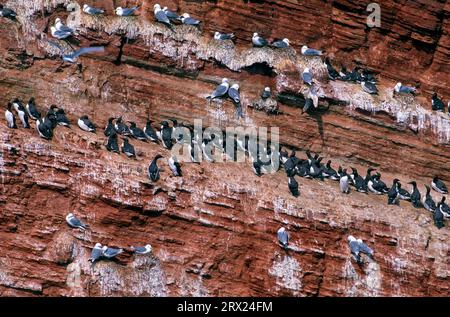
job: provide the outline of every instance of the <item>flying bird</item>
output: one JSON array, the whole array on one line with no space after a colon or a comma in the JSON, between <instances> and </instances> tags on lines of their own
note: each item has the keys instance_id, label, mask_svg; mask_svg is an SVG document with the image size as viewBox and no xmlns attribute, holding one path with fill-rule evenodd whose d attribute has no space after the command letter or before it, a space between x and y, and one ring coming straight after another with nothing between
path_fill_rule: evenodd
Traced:
<instances>
[{"instance_id":1,"label":"flying bird","mask_svg":"<svg viewBox=\"0 0 450 317\"><path fill-rule=\"evenodd\" d=\"M66 62L75 63L78 57L84 54L103 52L105 51L104 46L100 46L86 47L80 49L69 54L64 54L64 49L58 44L54 42L50 41L48 41L49 43L59 49L62 59Z\"/></svg>"},{"instance_id":2,"label":"flying bird","mask_svg":"<svg viewBox=\"0 0 450 317\"><path fill-rule=\"evenodd\" d=\"M77 228L84 230L87 229L88 226L83 223L77 218L72 214L74 213L69 213L65 218L67 223L70 227Z\"/></svg>"}]
</instances>

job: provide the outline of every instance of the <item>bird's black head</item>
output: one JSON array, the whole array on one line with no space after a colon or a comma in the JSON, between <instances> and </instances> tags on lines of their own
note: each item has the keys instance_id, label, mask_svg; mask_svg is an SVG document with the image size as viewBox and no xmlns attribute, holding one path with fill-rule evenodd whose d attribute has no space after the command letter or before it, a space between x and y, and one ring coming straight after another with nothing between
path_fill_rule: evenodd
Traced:
<instances>
[{"instance_id":1,"label":"bird's black head","mask_svg":"<svg viewBox=\"0 0 450 317\"><path fill-rule=\"evenodd\" d=\"M370 174L371 172L377 170L373 168L368 168L367 173Z\"/></svg>"},{"instance_id":2,"label":"bird's black head","mask_svg":"<svg viewBox=\"0 0 450 317\"><path fill-rule=\"evenodd\" d=\"M433 181L433 182L437 182L438 180L438 176L434 176Z\"/></svg>"},{"instance_id":3,"label":"bird's black head","mask_svg":"<svg viewBox=\"0 0 450 317\"><path fill-rule=\"evenodd\" d=\"M110 117L109 119L108 117L108 123L112 123L112 122L114 119L114 117Z\"/></svg>"},{"instance_id":4,"label":"bird's black head","mask_svg":"<svg viewBox=\"0 0 450 317\"><path fill-rule=\"evenodd\" d=\"M424 185L426 189L427 193L431 192L430 191L430 187L428 185Z\"/></svg>"},{"instance_id":5,"label":"bird's black head","mask_svg":"<svg viewBox=\"0 0 450 317\"><path fill-rule=\"evenodd\" d=\"M88 119L88 116L86 115L84 115L79 118L83 120L85 119Z\"/></svg>"},{"instance_id":6,"label":"bird's black head","mask_svg":"<svg viewBox=\"0 0 450 317\"><path fill-rule=\"evenodd\" d=\"M296 155L296 154L295 150L291 150L293 151L291 152L290 157L295 157Z\"/></svg>"},{"instance_id":7,"label":"bird's black head","mask_svg":"<svg viewBox=\"0 0 450 317\"><path fill-rule=\"evenodd\" d=\"M122 122L122 116L120 116L117 120L117 122Z\"/></svg>"},{"instance_id":8,"label":"bird's black head","mask_svg":"<svg viewBox=\"0 0 450 317\"><path fill-rule=\"evenodd\" d=\"M50 107L51 110L57 109L58 107L56 105L52 104Z\"/></svg>"},{"instance_id":9,"label":"bird's black head","mask_svg":"<svg viewBox=\"0 0 450 317\"><path fill-rule=\"evenodd\" d=\"M157 154L154 159L155 160L159 159L163 157L161 154Z\"/></svg>"},{"instance_id":10,"label":"bird's black head","mask_svg":"<svg viewBox=\"0 0 450 317\"><path fill-rule=\"evenodd\" d=\"M169 125L167 121L162 121L161 124L163 127L168 127Z\"/></svg>"},{"instance_id":11,"label":"bird's black head","mask_svg":"<svg viewBox=\"0 0 450 317\"><path fill-rule=\"evenodd\" d=\"M397 180L396 177L393 181L394 184L396 184L400 182L398 178Z\"/></svg>"},{"instance_id":12,"label":"bird's black head","mask_svg":"<svg viewBox=\"0 0 450 317\"><path fill-rule=\"evenodd\" d=\"M356 169L357 168L351 167L350 167L353 173L356 174L358 173Z\"/></svg>"},{"instance_id":13,"label":"bird's black head","mask_svg":"<svg viewBox=\"0 0 450 317\"><path fill-rule=\"evenodd\" d=\"M12 106L12 103L10 102L8 102L7 107L8 110L11 110Z\"/></svg>"},{"instance_id":14,"label":"bird's black head","mask_svg":"<svg viewBox=\"0 0 450 317\"><path fill-rule=\"evenodd\" d=\"M437 98L437 94L435 91L432 96L433 99Z\"/></svg>"},{"instance_id":15,"label":"bird's black head","mask_svg":"<svg viewBox=\"0 0 450 317\"><path fill-rule=\"evenodd\" d=\"M33 97L32 96L29 100L29 103L34 103L35 102L35 98Z\"/></svg>"},{"instance_id":16,"label":"bird's black head","mask_svg":"<svg viewBox=\"0 0 450 317\"><path fill-rule=\"evenodd\" d=\"M21 101L17 98L14 98L12 102L15 103L17 103Z\"/></svg>"},{"instance_id":17,"label":"bird's black head","mask_svg":"<svg viewBox=\"0 0 450 317\"><path fill-rule=\"evenodd\" d=\"M446 199L446 198L444 195L441 200L441 203L444 203Z\"/></svg>"},{"instance_id":18,"label":"bird's black head","mask_svg":"<svg viewBox=\"0 0 450 317\"><path fill-rule=\"evenodd\" d=\"M129 142L128 138L122 138L122 139L126 145L127 144L129 143Z\"/></svg>"},{"instance_id":19,"label":"bird's black head","mask_svg":"<svg viewBox=\"0 0 450 317\"><path fill-rule=\"evenodd\" d=\"M418 184L414 181L409 182L407 183L413 185L413 187L416 187L417 185Z\"/></svg>"}]
</instances>

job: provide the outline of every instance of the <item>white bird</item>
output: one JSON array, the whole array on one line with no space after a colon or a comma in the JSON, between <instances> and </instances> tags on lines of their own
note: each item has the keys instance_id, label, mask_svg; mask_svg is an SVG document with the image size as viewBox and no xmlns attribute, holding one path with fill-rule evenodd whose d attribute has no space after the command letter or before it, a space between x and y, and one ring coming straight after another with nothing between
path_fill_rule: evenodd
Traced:
<instances>
[{"instance_id":1,"label":"white bird","mask_svg":"<svg viewBox=\"0 0 450 317\"><path fill-rule=\"evenodd\" d=\"M60 18L56 18L55 21L55 26L56 30L61 32L70 33L70 34L74 33L74 30L71 28L65 25L64 24L61 20Z\"/></svg>"},{"instance_id":2,"label":"white bird","mask_svg":"<svg viewBox=\"0 0 450 317\"><path fill-rule=\"evenodd\" d=\"M373 258L373 255L374 251L364 243L361 239L357 239L351 235L349 235L348 238L348 242L351 252L354 256L357 262L357 263L361 263L361 259L360 254L361 253L365 254L371 258Z\"/></svg>"},{"instance_id":3,"label":"white bird","mask_svg":"<svg viewBox=\"0 0 450 317\"><path fill-rule=\"evenodd\" d=\"M285 228L283 227L281 227L277 232L278 241L281 246L286 249L287 249L288 245L289 235Z\"/></svg>"},{"instance_id":4,"label":"white bird","mask_svg":"<svg viewBox=\"0 0 450 317\"><path fill-rule=\"evenodd\" d=\"M170 20L166 14L161 8L159 4L155 4L154 7L154 16L156 20L157 21L166 25L171 28L172 28L172 25Z\"/></svg>"},{"instance_id":5,"label":"white bird","mask_svg":"<svg viewBox=\"0 0 450 317\"><path fill-rule=\"evenodd\" d=\"M276 41L274 41L271 45L272 47L279 48L285 48L290 46L290 44L289 39L285 38L284 39Z\"/></svg>"},{"instance_id":6,"label":"white bird","mask_svg":"<svg viewBox=\"0 0 450 317\"><path fill-rule=\"evenodd\" d=\"M86 4L84 4L83 7L83 12L84 12L90 15L96 15L103 14L104 12L104 10L92 7Z\"/></svg>"},{"instance_id":7,"label":"white bird","mask_svg":"<svg viewBox=\"0 0 450 317\"><path fill-rule=\"evenodd\" d=\"M180 163L177 160L175 156L171 156L168 160L168 163L171 170L174 176L182 176L181 167Z\"/></svg>"},{"instance_id":8,"label":"white bird","mask_svg":"<svg viewBox=\"0 0 450 317\"><path fill-rule=\"evenodd\" d=\"M84 224L77 218L71 213L69 213L66 217L65 219L69 226L76 228L83 229L83 230L87 229L87 225Z\"/></svg>"},{"instance_id":9,"label":"white bird","mask_svg":"<svg viewBox=\"0 0 450 317\"><path fill-rule=\"evenodd\" d=\"M92 250L91 255L89 259L89 261L93 263L102 257L103 252L102 247L103 246L99 243L96 243L93 249Z\"/></svg>"},{"instance_id":10,"label":"white bird","mask_svg":"<svg viewBox=\"0 0 450 317\"><path fill-rule=\"evenodd\" d=\"M138 246L136 247L132 246L131 249L137 254L144 255L152 252L152 248L150 244L148 244L144 246Z\"/></svg>"},{"instance_id":11,"label":"white bird","mask_svg":"<svg viewBox=\"0 0 450 317\"><path fill-rule=\"evenodd\" d=\"M253 35L252 40L253 46L258 47L263 47L268 45L268 41L262 37L259 36L258 33L255 32Z\"/></svg>"},{"instance_id":12,"label":"white bird","mask_svg":"<svg viewBox=\"0 0 450 317\"><path fill-rule=\"evenodd\" d=\"M303 45L301 49L301 53L306 56L321 56L323 54L322 51L314 49L308 48L308 46L304 45Z\"/></svg>"},{"instance_id":13,"label":"white bird","mask_svg":"<svg viewBox=\"0 0 450 317\"><path fill-rule=\"evenodd\" d=\"M116 15L121 16L129 16L133 15L135 11L140 7L138 6L134 6L136 7L128 8L117 7L115 10Z\"/></svg>"},{"instance_id":14,"label":"white bird","mask_svg":"<svg viewBox=\"0 0 450 317\"><path fill-rule=\"evenodd\" d=\"M188 13L183 13L183 14L181 18L182 23L188 25L192 25L197 26L202 22L198 20L191 17L190 16Z\"/></svg>"},{"instance_id":15,"label":"white bird","mask_svg":"<svg viewBox=\"0 0 450 317\"><path fill-rule=\"evenodd\" d=\"M54 38L60 39L59 40L67 38L73 34L70 32L58 31L55 26L50 26L51 34Z\"/></svg>"},{"instance_id":16,"label":"white bird","mask_svg":"<svg viewBox=\"0 0 450 317\"><path fill-rule=\"evenodd\" d=\"M305 68L302 74L302 79L306 84L311 85L312 85L313 77L312 73L309 68Z\"/></svg>"},{"instance_id":17,"label":"white bird","mask_svg":"<svg viewBox=\"0 0 450 317\"><path fill-rule=\"evenodd\" d=\"M222 83L218 86L216 88L214 92L206 98L209 99L213 99L217 98L222 97L228 92L229 87L229 83L227 78L223 78L222 81Z\"/></svg>"},{"instance_id":18,"label":"white bird","mask_svg":"<svg viewBox=\"0 0 450 317\"><path fill-rule=\"evenodd\" d=\"M221 33L216 31L214 34L214 39L217 40L231 40L236 36L232 33L227 33L229 34L223 33Z\"/></svg>"},{"instance_id":19,"label":"white bird","mask_svg":"<svg viewBox=\"0 0 450 317\"><path fill-rule=\"evenodd\" d=\"M95 127L93 123L89 120L87 115L84 115L78 119L78 126L83 130L89 132L94 132L95 134Z\"/></svg>"},{"instance_id":20,"label":"white bird","mask_svg":"<svg viewBox=\"0 0 450 317\"><path fill-rule=\"evenodd\" d=\"M395 92L400 93L412 93L412 94L416 92L416 88L414 87L407 86L403 86L401 82L398 82L394 88Z\"/></svg>"},{"instance_id":21,"label":"white bird","mask_svg":"<svg viewBox=\"0 0 450 317\"><path fill-rule=\"evenodd\" d=\"M102 251L102 256L106 257L106 258L110 259L115 257L123 252L123 249L112 248L105 246L103 246Z\"/></svg>"}]
</instances>

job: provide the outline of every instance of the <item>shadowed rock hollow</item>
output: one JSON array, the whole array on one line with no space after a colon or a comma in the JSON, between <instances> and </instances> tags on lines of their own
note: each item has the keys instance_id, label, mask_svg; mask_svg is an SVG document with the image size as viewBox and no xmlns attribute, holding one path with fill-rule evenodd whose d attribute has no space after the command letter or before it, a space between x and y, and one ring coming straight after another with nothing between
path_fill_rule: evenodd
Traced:
<instances>
[{"instance_id":1,"label":"shadowed rock hollow","mask_svg":"<svg viewBox=\"0 0 450 317\"><path fill-rule=\"evenodd\" d=\"M384 181L390 185L395 176L405 183L416 179L422 192L434 174L450 183L450 128L447 114L430 112L430 96L434 90L448 100L449 48L449 4L436 1L383 1L381 29L366 28L365 1L260 1L171 1L160 4L204 21L203 30L177 25L174 33L152 21L153 1L85 1L108 10L108 16L95 18L82 14L76 4L72 13L64 8L73 1L8 1L0 1L18 12L18 22L0 19L0 101L3 106L15 96L25 101L34 96L41 111L54 104L64 107L73 127L57 127L52 142L39 138L35 129L7 130L4 115L0 119L0 295L91 296L270 296L425 296L448 295L448 228L436 229L430 213L402 201L400 207L386 205L387 198L356 193L341 195L335 182L299 179L301 197L290 196L284 171L259 178L252 173L249 163L183 164L183 178L172 177L166 162L169 152L159 145L132 141L139 155L135 161L106 151L103 133L87 134L77 128L76 119L86 113L101 129L109 116L122 116L143 126L148 115L158 121L172 117L191 126L195 117L203 119L203 126L279 127L281 144L297 150L299 158L307 148L333 160L333 166L357 166L362 175L370 165L382 172ZM325 49L336 65L360 63L380 73L379 96L365 95L358 85L328 81L322 60L298 55L304 43ZM54 48L48 44L49 27L58 16L78 31L77 46L106 45L106 53L80 57L81 67L61 63ZM208 104L204 98L224 76L240 84L245 118L237 121L231 101ZM298 75L306 66L313 70L319 91L319 112L301 115L304 87ZM375 249L375 258L360 267L351 259L346 240L348 233L362 239ZM87 260L95 242L127 249L116 261L102 261L93 266ZM268 85L278 97L279 114L273 116L249 107ZM250 38L255 31L268 38L289 38L293 47L283 50L251 48ZM420 95L415 98L392 96L392 87L398 82L420 84ZM158 152L163 155L161 180L151 184L146 175L148 163ZM68 229L63 217L71 211L92 227L86 232ZM136 17L121 18L110 15L115 5L129 6L143 3ZM282 225L289 230L291 249L287 254L276 243L276 230ZM148 243L154 248L151 256L132 256L128 246ZM236 33L236 44L210 40L216 30ZM114 63L121 50L121 64ZM442 196L432 193L436 201Z\"/></svg>"}]
</instances>

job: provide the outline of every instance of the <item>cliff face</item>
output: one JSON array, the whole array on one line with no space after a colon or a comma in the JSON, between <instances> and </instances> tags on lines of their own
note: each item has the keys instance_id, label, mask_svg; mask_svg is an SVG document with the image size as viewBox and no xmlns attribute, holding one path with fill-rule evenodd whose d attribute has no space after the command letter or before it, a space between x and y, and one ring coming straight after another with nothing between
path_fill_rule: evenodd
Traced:
<instances>
[{"instance_id":1,"label":"cliff face","mask_svg":"<svg viewBox=\"0 0 450 317\"><path fill-rule=\"evenodd\" d=\"M73 126L69 128L57 127L52 142L39 138L32 122L32 129L7 130L3 115L0 119L0 237L0 295L60 295L91 296L102 295L153 296L181 295L398 296L448 295L448 228L437 230L429 212L402 201L401 206L386 206L386 197L354 193L341 196L336 183L299 179L301 196L296 199L289 195L284 171L259 178L252 173L249 163L183 164L183 178L172 177L166 162L169 152L158 145L133 141L139 155L136 161L106 151L104 134L84 134L76 125L76 119L85 113L101 128L110 116L122 116L142 126L149 115L157 122L171 117L192 126L194 117L203 119L203 126L280 127L280 142L290 148L316 151L333 160L333 166L356 166L362 173L369 165L378 168L389 185L395 176L403 182L418 180L421 192L435 174L450 183L449 116L430 112L430 93L436 90L448 100L449 48L449 5L445 1L383 2L381 29L366 29L367 3L360 1L223 1L167 2L161 4L181 13L187 12L205 22L202 31L186 26L177 26L174 33L152 21L153 1L86 1L112 12L114 6L142 4L138 17L122 18L111 16L95 18L64 8L71 0L33 1L1 1L18 12L18 23L2 19L0 45L0 104L17 96L25 101L34 96L41 111L54 104L64 107ZM297 53L303 44L324 48L337 64L359 62L381 73L379 96L366 95L358 85L328 81L320 58L304 58ZM61 17L79 32L77 46L106 45L106 54L81 57L82 68L62 63L46 40L55 17ZM204 98L224 76L240 84L245 118L237 121L230 101L209 105ZM95 242L120 247L150 243L154 251L151 257L136 257L125 251L116 262L103 261L91 266L87 259ZM298 74L306 65L313 70L319 88L320 110L311 115L300 115L303 87ZM348 233L362 239L375 249L375 261L368 260L361 268L351 260L346 240ZM268 85L277 93L280 114L271 116L248 107ZM251 48L249 39L255 31L267 37L288 37L293 47L280 51ZM421 83L421 93L418 98L392 97L392 88L398 79L405 83ZM159 152L165 157L160 181L151 184L145 175L149 161ZM71 211L92 227L86 232L68 229L63 217ZM283 224L291 235L292 249L287 254L276 244L276 231ZM236 33L236 45L211 41L211 34L216 30ZM121 64L113 64L122 49Z\"/></svg>"}]
</instances>

